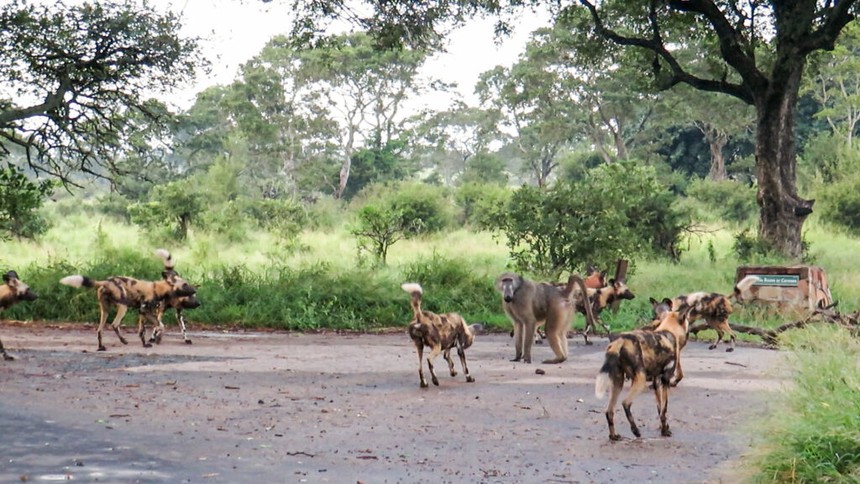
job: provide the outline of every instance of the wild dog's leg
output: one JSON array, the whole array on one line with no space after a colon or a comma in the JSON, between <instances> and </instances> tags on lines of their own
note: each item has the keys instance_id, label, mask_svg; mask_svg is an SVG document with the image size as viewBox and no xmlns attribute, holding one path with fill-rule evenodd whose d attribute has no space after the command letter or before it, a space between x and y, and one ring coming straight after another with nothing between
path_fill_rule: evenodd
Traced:
<instances>
[{"instance_id":1,"label":"wild dog's leg","mask_svg":"<svg viewBox=\"0 0 860 484\"><path fill-rule=\"evenodd\" d=\"M152 344L148 342L145 337L145 329L146 327L145 322L153 317L149 312L141 311L138 318L138 333L142 343L143 347L147 348L152 347Z\"/></svg>"},{"instance_id":2,"label":"wild dog's leg","mask_svg":"<svg viewBox=\"0 0 860 484\"><path fill-rule=\"evenodd\" d=\"M726 352L730 352L734 351L736 336L729 324L727 319L718 322L716 328L721 340L723 333L727 333L729 336L729 346L726 350ZM714 346L716 347L716 343Z\"/></svg>"},{"instance_id":3,"label":"wild dog's leg","mask_svg":"<svg viewBox=\"0 0 860 484\"><path fill-rule=\"evenodd\" d=\"M609 440L616 441L620 440L620 435L616 433L614 422L614 412L618 399L623 388L624 380L623 376L615 376L612 380L612 387L610 391L610 396L607 408L605 414L609 429Z\"/></svg>"},{"instance_id":4,"label":"wild dog's leg","mask_svg":"<svg viewBox=\"0 0 860 484\"><path fill-rule=\"evenodd\" d=\"M0 341L0 354L2 354L4 360L8 360L7 361L16 359L12 356L7 354L7 353L2 343L2 341Z\"/></svg>"},{"instance_id":5,"label":"wild dog's leg","mask_svg":"<svg viewBox=\"0 0 860 484\"><path fill-rule=\"evenodd\" d=\"M683 371L681 367L680 348L677 348L675 352L675 369L674 373L675 377L674 381L669 384L673 387L677 386L679 382L683 379L684 375Z\"/></svg>"},{"instance_id":6,"label":"wild dog's leg","mask_svg":"<svg viewBox=\"0 0 860 484\"><path fill-rule=\"evenodd\" d=\"M443 352L443 357L446 361L448 363L450 375L454 378L457 374L457 370L456 372L453 361L450 355L450 349L448 349Z\"/></svg>"},{"instance_id":7,"label":"wild dog's leg","mask_svg":"<svg viewBox=\"0 0 860 484\"><path fill-rule=\"evenodd\" d=\"M629 423L630 423L631 432L638 438L642 436L636 424L631 409L632 403L635 398L646 386L647 381L644 372L638 371L633 377L631 386L625 399L623 400L622 405Z\"/></svg>"},{"instance_id":8,"label":"wild dog's leg","mask_svg":"<svg viewBox=\"0 0 860 484\"><path fill-rule=\"evenodd\" d=\"M429 386L424 376L423 367L423 347L424 347L423 343L415 341L416 346L419 365L419 369L418 371L419 375L420 387L425 388Z\"/></svg>"},{"instance_id":9,"label":"wild dog's leg","mask_svg":"<svg viewBox=\"0 0 860 484\"><path fill-rule=\"evenodd\" d=\"M114 316L111 326L119 339L126 346L128 342L119 331L119 326L121 322L122 324L122 319L128 311L128 306L121 304L116 304L116 316ZM101 325L99 325L99 349L103 351L102 348L105 348L101 344ZM107 319L107 312L105 312L105 319Z\"/></svg>"},{"instance_id":10,"label":"wild dog's leg","mask_svg":"<svg viewBox=\"0 0 860 484\"><path fill-rule=\"evenodd\" d=\"M466 382L474 382L475 380L469 373L468 367L466 362L465 351L461 344L458 344L457 349L463 371L466 377Z\"/></svg>"},{"instance_id":11,"label":"wild dog's leg","mask_svg":"<svg viewBox=\"0 0 860 484\"><path fill-rule=\"evenodd\" d=\"M186 330L186 322L181 308L176 308L177 319L179 323L182 334L185 344L192 344L192 342L188 336Z\"/></svg>"},{"instance_id":12,"label":"wild dog's leg","mask_svg":"<svg viewBox=\"0 0 860 484\"><path fill-rule=\"evenodd\" d=\"M436 343L433 347L430 353L427 358L428 369L431 375L431 380L434 385L438 386L439 384L434 368L432 361L442 352L441 345L442 344Z\"/></svg>"},{"instance_id":13,"label":"wild dog's leg","mask_svg":"<svg viewBox=\"0 0 860 484\"><path fill-rule=\"evenodd\" d=\"M667 420L668 393L669 381L670 376L665 375L660 378L655 378L654 383L655 394L657 399L658 413L661 424L661 435L665 437L671 437L672 433L669 427Z\"/></svg>"},{"instance_id":14,"label":"wild dog's leg","mask_svg":"<svg viewBox=\"0 0 860 484\"><path fill-rule=\"evenodd\" d=\"M164 328L163 319L163 315L166 310L166 306L161 303L155 311L155 316L157 323L154 328L150 338L149 337L149 342L152 343L160 344L162 339Z\"/></svg>"}]
</instances>

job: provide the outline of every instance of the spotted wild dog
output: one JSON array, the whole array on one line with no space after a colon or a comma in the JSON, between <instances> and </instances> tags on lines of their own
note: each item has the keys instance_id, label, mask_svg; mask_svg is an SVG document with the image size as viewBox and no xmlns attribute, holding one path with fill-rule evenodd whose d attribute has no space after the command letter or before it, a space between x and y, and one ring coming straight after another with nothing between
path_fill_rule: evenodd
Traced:
<instances>
[{"instance_id":1,"label":"spotted wild dog","mask_svg":"<svg viewBox=\"0 0 860 484\"><path fill-rule=\"evenodd\" d=\"M631 379L631 386L622 404L632 432L636 438L641 437L641 433L635 422L631 409L634 398L645 389L648 381L652 382L658 406L658 413L661 425L661 435L667 437L672 435L667 420L668 390L689 326L689 321L686 314L672 311L665 314L663 319L654 331L636 330L619 334L607 347L604 362L595 380L595 394L597 398L602 398L608 388L611 393L605 414L609 430L609 439L615 441L620 439L620 435L616 433L614 422L614 413L616 404L626 379Z\"/></svg>"},{"instance_id":2,"label":"spotted wild dog","mask_svg":"<svg viewBox=\"0 0 860 484\"><path fill-rule=\"evenodd\" d=\"M0 310L6 309L14 305L20 301L32 301L37 299L37 294L31 290L29 286L19 279L16 271L11 270L2 275L4 284L0 286ZM0 342L0 352L4 360L14 360L14 357L7 353L1 341Z\"/></svg>"},{"instance_id":3,"label":"spotted wild dog","mask_svg":"<svg viewBox=\"0 0 860 484\"><path fill-rule=\"evenodd\" d=\"M587 288L588 298L591 304L591 309L594 316L609 334L609 329L600 318L600 313L607 307L617 301L634 299L635 295L629 289L625 282L621 280L610 279L605 286L598 288ZM578 299L576 305L576 310L581 314L585 314L585 307L582 299ZM586 342L588 344L587 336L589 329L594 330L592 326L587 325L584 331Z\"/></svg>"},{"instance_id":4,"label":"spotted wild dog","mask_svg":"<svg viewBox=\"0 0 860 484\"><path fill-rule=\"evenodd\" d=\"M129 344L120 331L120 324L129 308L137 310L139 314L138 321L138 334L144 347L152 347L145 338L145 320L150 320L156 327L160 323L157 317L160 306L169 298L194 295L196 290L182 278L175 274L168 274L166 270L161 281L146 281L123 276L114 276L104 280L96 280L80 275L70 275L61 279L59 283L78 288L83 287L96 289L100 312L98 331L98 351L106 351L102 338L103 330L111 308L116 307L117 311L111 326L122 343Z\"/></svg>"},{"instance_id":5,"label":"spotted wild dog","mask_svg":"<svg viewBox=\"0 0 860 484\"><path fill-rule=\"evenodd\" d=\"M700 319L704 319L707 325L717 332L717 338L714 343L710 345L708 349L715 349L722 340L725 334L729 334L729 346L725 351L730 352L734 350L736 337L727 320L733 311L732 301L742 301L742 294L755 284L760 279L756 276L750 275L744 278L735 285L731 294L727 296L719 293L697 292L679 296L671 300L667 298L660 302L650 297L655 314L659 306L665 310L665 306L674 311L689 311L690 324Z\"/></svg>"},{"instance_id":6,"label":"spotted wild dog","mask_svg":"<svg viewBox=\"0 0 860 484\"><path fill-rule=\"evenodd\" d=\"M153 332L149 342L160 344L164 331L163 316L165 312L172 308L175 310L178 323L180 327L185 344L193 344L187 333L187 326L185 318L183 314L183 309L193 309L199 307L201 303L195 294L183 296L168 296L159 307L156 316L159 324ZM175 270L175 260L170 252L164 249L157 249L155 254L163 260L164 264L164 270L162 274L165 279L172 277L179 277L179 275Z\"/></svg>"},{"instance_id":7,"label":"spotted wild dog","mask_svg":"<svg viewBox=\"0 0 860 484\"><path fill-rule=\"evenodd\" d=\"M411 306L413 310L413 320L409 323L407 332L416 346L419 364L419 375L420 387L425 388L429 386L424 376L423 367L423 351L425 346L432 349L426 360L433 384L439 386L438 380L434 370L433 361L441 352L449 367L450 374L453 378L457 373L449 351L456 346L467 383L476 381L469 373L466 361L465 350L472 345L476 331L480 329L481 325L467 325L464 319L457 313L436 314L429 311L423 311L421 307L423 291L422 287L416 283L403 283L401 288L411 295Z\"/></svg>"}]
</instances>

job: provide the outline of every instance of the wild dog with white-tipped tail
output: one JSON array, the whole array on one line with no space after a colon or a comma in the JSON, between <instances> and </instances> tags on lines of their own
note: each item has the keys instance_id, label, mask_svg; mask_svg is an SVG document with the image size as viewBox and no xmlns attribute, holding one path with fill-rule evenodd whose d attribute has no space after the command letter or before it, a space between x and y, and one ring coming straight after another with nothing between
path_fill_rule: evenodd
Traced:
<instances>
[{"instance_id":1,"label":"wild dog with white-tipped tail","mask_svg":"<svg viewBox=\"0 0 860 484\"><path fill-rule=\"evenodd\" d=\"M411 295L411 306L413 310L413 320L409 323L407 332L416 346L419 364L419 377L420 387L425 388L429 386L425 378L423 368L424 361L423 354L424 348L429 347L431 351L426 360L433 384L438 386L439 382L434 370L433 361L441 352L448 364L451 377L455 377L457 373L450 355L450 350L456 347L467 383L476 381L469 373L466 361L465 352L473 343L475 334L482 326L478 324L468 325L462 316L456 313L437 314L429 311L425 311L421 309L423 290L418 283L404 283L400 287Z\"/></svg>"},{"instance_id":2,"label":"wild dog with white-tipped tail","mask_svg":"<svg viewBox=\"0 0 860 484\"><path fill-rule=\"evenodd\" d=\"M176 311L176 318L180 327L185 344L193 344L187 333L187 323L183 313L183 309L193 309L199 307L201 304L195 294L183 296L169 296L164 300L164 304L159 307L157 318L159 324L154 331L150 339L150 343L155 343L160 344L165 330L163 322L163 316L166 311L172 308ZM175 270L175 261L170 252L165 249L157 249L155 254L163 260L164 264L163 278L167 279L171 277L179 277L179 275Z\"/></svg>"},{"instance_id":3,"label":"wild dog with white-tipped tail","mask_svg":"<svg viewBox=\"0 0 860 484\"><path fill-rule=\"evenodd\" d=\"M32 301L37 299L37 294L31 290L29 286L19 279L16 271L11 270L2 275L4 284L0 285L0 310L8 308L14 305L20 301ZM14 360L14 357L7 353L1 341L0 342L0 353L4 360Z\"/></svg>"}]
</instances>

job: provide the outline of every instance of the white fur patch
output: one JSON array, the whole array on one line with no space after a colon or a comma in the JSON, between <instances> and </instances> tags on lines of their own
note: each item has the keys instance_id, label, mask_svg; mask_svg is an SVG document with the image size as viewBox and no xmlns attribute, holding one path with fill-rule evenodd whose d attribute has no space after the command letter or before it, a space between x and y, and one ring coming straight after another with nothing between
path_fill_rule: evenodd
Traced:
<instances>
[{"instance_id":1,"label":"white fur patch","mask_svg":"<svg viewBox=\"0 0 860 484\"><path fill-rule=\"evenodd\" d=\"M602 399L605 394L611 383L610 381L609 374L604 372L600 372L597 376L595 380L595 395L597 399Z\"/></svg>"},{"instance_id":2,"label":"white fur patch","mask_svg":"<svg viewBox=\"0 0 860 484\"><path fill-rule=\"evenodd\" d=\"M423 290L419 283L403 283L401 286L402 289L408 293L412 293L417 292L423 294Z\"/></svg>"},{"instance_id":3,"label":"white fur patch","mask_svg":"<svg viewBox=\"0 0 860 484\"><path fill-rule=\"evenodd\" d=\"M72 275L62 278L59 282L62 284L78 288L82 286L83 284L84 277L80 275Z\"/></svg>"}]
</instances>

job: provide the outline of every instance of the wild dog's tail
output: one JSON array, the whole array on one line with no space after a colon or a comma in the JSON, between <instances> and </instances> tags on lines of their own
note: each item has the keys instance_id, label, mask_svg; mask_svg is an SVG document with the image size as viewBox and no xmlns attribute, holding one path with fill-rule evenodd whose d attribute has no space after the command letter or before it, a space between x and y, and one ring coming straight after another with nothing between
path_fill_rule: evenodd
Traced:
<instances>
[{"instance_id":1,"label":"wild dog's tail","mask_svg":"<svg viewBox=\"0 0 860 484\"><path fill-rule=\"evenodd\" d=\"M595 317L593 312L592 305L589 301L588 290L583 281L582 278L575 274L571 274L568 280L567 286L562 291L563 296L568 299L573 292L575 285L579 285L583 300L582 305L585 310L586 321L585 332L587 333L589 327L594 328ZM576 305L575 300L573 305Z\"/></svg>"},{"instance_id":2,"label":"wild dog's tail","mask_svg":"<svg viewBox=\"0 0 860 484\"><path fill-rule=\"evenodd\" d=\"M620 373L620 348L623 344L623 339L616 339L611 342L607 348L604 363L599 372L595 380L595 395L598 399L602 399L607 390L612 385L612 375Z\"/></svg>"},{"instance_id":3,"label":"wild dog's tail","mask_svg":"<svg viewBox=\"0 0 860 484\"><path fill-rule=\"evenodd\" d=\"M96 281L93 280L85 276L79 275L71 275L63 278L59 281L62 284L77 288L84 287L91 288L96 286Z\"/></svg>"},{"instance_id":4,"label":"wild dog's tail","mask_svg":"<svg viewBox=\"0 0 860 484\"><path fill-rule=\"evenodd\" d=\"M155 255L156 255L162 259L164 263L164 268L167 270L174 270L175 260L173 258L171 253L165 249L160 248L155 251Z\"/></svg>"},{"instance_id":5,"label":"wild dog's tail","mask_svg":"<svg viewBox=\"0 0 860 484\"><path fill-rule=\"evenodd\" d=\"M411 306L413 310L414 316L417 320L421 314L421 306L423 290L419 283L405 283L400 286L406 292L411 294Z\"/></svg>"},{"instance_id":6,"label":"wild dog's tail","mask_svg":"<svg viewBox=\"0 0 860 484\"><path fill-rule=\"evenodd\" d=\"M761 279L757 276L753 275L749 275L745 277L735 285L732 294L728 297L736 301L743 301L742 293L747 290Z\"/></svg>"}]
</instances>

